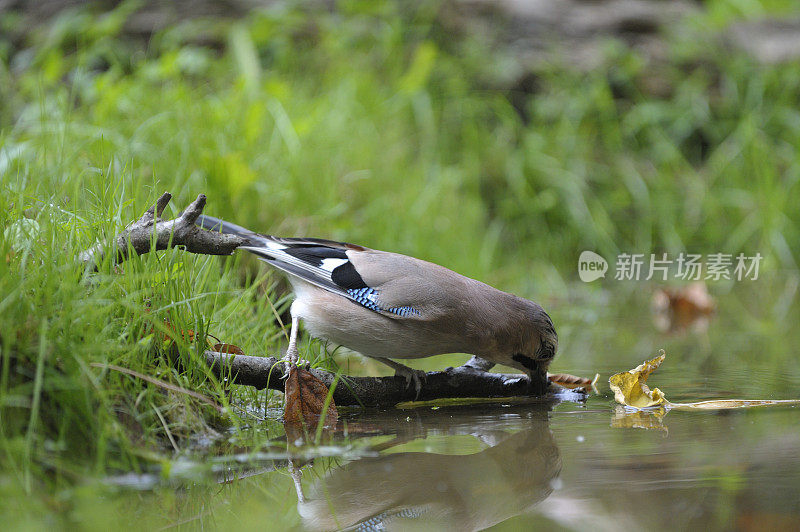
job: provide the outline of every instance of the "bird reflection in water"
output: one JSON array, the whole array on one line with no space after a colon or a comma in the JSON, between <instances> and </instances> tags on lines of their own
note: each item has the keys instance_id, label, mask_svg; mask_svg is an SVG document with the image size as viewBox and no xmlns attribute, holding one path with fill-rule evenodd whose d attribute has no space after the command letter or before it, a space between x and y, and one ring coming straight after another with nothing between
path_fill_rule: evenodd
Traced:
<instances>
[{"instance_id":1,"label":"bird reflection in water","mask_svg":"<svg viewBox=\"0 0 800 532\"><path fill-rule=\"evenodd\" d=\"M550 495L561 468L561 456L548 424L547 407L528 404L508 408L490 407L483 417L485 427L475 426L475 412L471 411L460 425L453 411L437 411L437 416L426 415L410 424L419 428L418 434L401 434L395 441L402 443L425 437L426 433L471 434L489 446L480 452L464 455L450 455L427 452L397 452L356 460L314 479L304 488L298 480L298 511L306 527L315 530L382 530L423 526L445 526L460 530L480 530L526 512ZM498 416L515 421L500 428L490 421Z\"/></svg>"}]
</instances>

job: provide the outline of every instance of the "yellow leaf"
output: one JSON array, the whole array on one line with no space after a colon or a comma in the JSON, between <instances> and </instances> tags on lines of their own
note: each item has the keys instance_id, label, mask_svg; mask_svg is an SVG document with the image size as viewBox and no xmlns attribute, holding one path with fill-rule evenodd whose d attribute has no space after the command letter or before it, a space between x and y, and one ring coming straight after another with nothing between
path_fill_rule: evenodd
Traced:
<instances>
[{"instance_id":1,"label":"yellow leaf","mask_svg":"<svg viewBox=\"0 0 800 532\"><path fill-rule=\"evenodd\" d=\"M647 379L661 364L665 358L664 350L660 350L659 356L638 366L631 370L613 375L609 378L609 384L615 395L615 400L623 405L640 409L657 406L664 407L668 411L672 409L695 410L711 410L745 408L761 406L770 406L800 404L800 399L784 400L747 400L741 399L711 400L689 403L672 403L667 400L663 392L657 388L650 390L646 383ZM623 426L618 419L615 426Z\"/></svg>"},{"instance_id":2,"label":"yellow leaf","mask_svg":"<svg viewBox=\"0 0 800 532\"><path fill-rule=\"evenodd\" d=\"M609 379L610 388L614 391L616 401L624 405L640 409L655 406L665 406L670 404L663 393L657 388L650 390L646 383L648 376L658 368L665 358L665 354L662 349L659 356L638 366L631 370L613 375Z\"/></svg>"}]
</instances>

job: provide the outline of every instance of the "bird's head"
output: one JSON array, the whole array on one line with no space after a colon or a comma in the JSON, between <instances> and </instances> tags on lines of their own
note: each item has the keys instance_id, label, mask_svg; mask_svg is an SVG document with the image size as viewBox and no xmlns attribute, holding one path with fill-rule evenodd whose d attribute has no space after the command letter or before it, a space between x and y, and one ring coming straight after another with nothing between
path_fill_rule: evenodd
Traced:
<instances>
[{"instance_id":1,"label":"bird's head","mask_svg":"<svg viewBox=\"0 0 800 532\"><path fill-rule=\"evenodd\" d=\"M557 351L558 345L558 337L550 317L539 304L527 302L525 313L525 327L520 332L519 341L510 355L512 361L511 366L522 370L530 376L533 394L543 394L547 385L547 370Z\"/></svg>"}]
</instances>

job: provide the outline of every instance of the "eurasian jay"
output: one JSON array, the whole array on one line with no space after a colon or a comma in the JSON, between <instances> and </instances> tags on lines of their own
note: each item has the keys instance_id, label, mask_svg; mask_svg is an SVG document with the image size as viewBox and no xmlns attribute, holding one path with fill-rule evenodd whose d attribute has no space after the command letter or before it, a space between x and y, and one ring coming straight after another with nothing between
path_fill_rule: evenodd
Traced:
<instances>
[{"instance_id":1,"label":"eurasian jay","mask_svg":"<svg viewBox=\"0 0 800 532\"><path fill-rule=\"evenodd\" d=\"M473 367L487 369L496 363L514 367L530 375L533 393L543 393L547 385L547 369L557 350L558 340L551 318L539 304L499 290L435 264L404 255L370 249L358 245L314 238L284 238L259 234L234 224L202 214L196 222L199 227L243 237L248 244L239 248L252 252L262 260L287 273L296 297L290 308L292 324L286 357L291 365L298 361L297 339L299 320L303 320L310 335L348 348L390 366L419 390L425 374L390 359L413 359L448 353L467 353L489 362L478 361Z\"/></svg>"}]
</instances>

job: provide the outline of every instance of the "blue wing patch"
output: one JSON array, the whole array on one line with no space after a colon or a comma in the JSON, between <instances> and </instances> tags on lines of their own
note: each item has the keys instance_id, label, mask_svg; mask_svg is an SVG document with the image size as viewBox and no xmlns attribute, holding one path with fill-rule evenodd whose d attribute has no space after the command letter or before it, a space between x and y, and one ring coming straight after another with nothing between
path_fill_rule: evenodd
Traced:
<instances>
[{"instance_id":1,"label":"blue wing patch","mask_svg":"<svg viewBox=\"0 0 800 532\"><path fill-rule=\"evenodd\" d=\"M378 312L385 311L403 317L407 317L413 315L420 315L419 311L410 306L382 308L380 304L377 291L369 287L364 288L352 289L345 290L352 297L354 301L371 310Z\"/></svg>"},{"instance_id":2,"label":"blue wing patch","mask_svg":"<svg viewBox=\"0 0 800 532\"><path fill-rule=\"evenodd\" d=\"M377 301L377 293L373 288L365 287L367 288L351 289L347 289L348 294L358 303L367 308L378 312L382 310Z\"/></svg>"}]
</instances>

